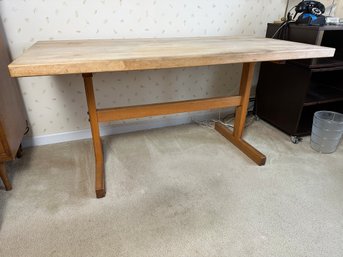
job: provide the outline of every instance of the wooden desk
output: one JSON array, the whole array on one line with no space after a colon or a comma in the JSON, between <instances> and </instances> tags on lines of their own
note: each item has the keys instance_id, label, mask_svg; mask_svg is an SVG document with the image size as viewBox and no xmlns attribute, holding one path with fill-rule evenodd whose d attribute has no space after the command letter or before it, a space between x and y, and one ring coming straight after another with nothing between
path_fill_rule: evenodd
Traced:
<instances>
[{"instance_id":1,"label":"wooden desk","mask_svg":"<svg viewBox=\"0 0 343 257\"><path fill-rule=\"evenodd\" d=\"M99 123L103 122L177 113L232 107L236 107L236 113L233 132L217 122L215 129L230 141L255 162L259 165L264 165L266 160L265 156L242 139L255 63L265 61L275 61L306 58L333 57L335 49L284 41L262 38L242 37L211 37L189 38L147 39L99 40L53 41L38 42L8 66L11 76L17 77L72 74L78 73L83 75L88 106L96 164L96 179L95 188L97 198L104 197L106 192L105 187L104 166L102 144L99 131ZM225 64L233 63L243 63L243 69L239 95L233 96L145 105L103 109L97 109L93 88L92 73L184 67Z\"/></svg>"}]
</instances>

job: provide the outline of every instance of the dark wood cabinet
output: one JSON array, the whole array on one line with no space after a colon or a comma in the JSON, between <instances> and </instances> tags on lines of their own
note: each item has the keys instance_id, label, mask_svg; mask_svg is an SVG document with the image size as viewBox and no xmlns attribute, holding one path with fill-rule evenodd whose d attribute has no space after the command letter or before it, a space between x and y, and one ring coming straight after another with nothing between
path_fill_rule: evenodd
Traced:
<instances>
[{"instance_id":1,"label":"dark wood cabinet","mask_svg":"<svg viewBox=\"0 0 343 257\"><path fill-rule=\"evenodd\" d=\"M313 115L317 110L328 110L332 111L343 112L343 26L307 26L291 24L288 29L277 35L280 39L332 47L336 48L336 52L334 58L327 58L296 60L288 61L284 63L262 63L256 93L255 113L259 117L273 125L291 136L297 137L311 134ZM272 37L280 26L277 24L268 24L267 37Z\"/></svg>"},{"instance_id":2,"label":"dark wood cabinet","mask_svg":"<svg viewBox=\"0 0 343 257\"><path fill-rule=\"evenodd\" d=\"M5 186L6 190L10 190L11 186L5 168L4 162L15 159L19 149L27 126L26 123L26 114L21 94L19 88L17 80L10 77L7 67L11 60L7 42L2 24L0 24L0 98L0 176Z\"/></svg>"}]
</instances>

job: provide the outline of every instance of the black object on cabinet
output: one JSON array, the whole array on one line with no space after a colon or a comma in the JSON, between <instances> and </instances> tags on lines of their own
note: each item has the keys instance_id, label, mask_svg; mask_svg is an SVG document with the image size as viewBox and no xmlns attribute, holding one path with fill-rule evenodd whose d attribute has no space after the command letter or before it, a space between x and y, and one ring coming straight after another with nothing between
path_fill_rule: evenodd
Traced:
<instances>
[{"instance_id":1,"label":"black object on cabinet","mask_svg":"<svg viewBox=\"0 0 343 257\"><path fill-rule=\"evenodd\" d=\"M290 24L287 30L278 36L284 40L327 46L336 48L336 52L334 58L323 58L313 59L293 60L282 63L276 63L270 62L262 63L256 93L255 114L262 119L266 121L293 137L292 142L297 143L297 137L308 135L311 133L312 123L314 113L319 110L328 110L332 111L343 112L343 26L309 26ZM279 24L268 24L267 37L272 37L279 27Z\"/></svg>"}]
</instances>

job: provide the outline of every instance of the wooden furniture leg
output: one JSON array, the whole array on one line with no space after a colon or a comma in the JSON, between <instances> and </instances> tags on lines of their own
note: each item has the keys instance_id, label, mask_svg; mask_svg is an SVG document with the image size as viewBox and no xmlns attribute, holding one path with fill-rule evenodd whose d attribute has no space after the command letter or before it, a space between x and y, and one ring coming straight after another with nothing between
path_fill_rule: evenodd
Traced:
<instances>
[{"instance_id":1,"label":"wooden furniture leg","mask_svg":"<svg viewBox=\"0 0 343 257\"><path fill-rule=\"evenodd\" d=\"M265 164L266 160L266 156L242 139L246 118L249 101L252 80L253 78L255 63L244 63L243 68L240 87L240 91L241 101L240 105L236 107L235 119L233 132L228 129L225 125L218 123L215 124L215 129L243 152L250 158L260 166Z\"/></svg>"},{"instance_id":2,"label":"wooden furniture leg","mask_svg":"<svg viewBox=\"0 0 343 257\"><path fill-rule=\"evenodd\" d=\"M0 163L0 177L3 182L3 183L5 187L6 191L10 191L12 188L12 186L10 182L6 172L5 165L4 163Z\"/></svg>"},{"instance_id":3,"label":"wooden furniture leg","mask_svg":"<svg viewBox=\"0 0 343 257\"><path fill-rule=\"evenodd\" d=\"M86 94L90 123L91 127L93 144L95 156L96 170L95 182L96 198L103 198L106 194L105 184L104 163L102 144L100 136L99 126L97 114L96 103L94 94L93 83L92 79L93 75L90 73L82 74L84 81L85 90Z\"/></svg>"},{"instance_id":4,"label":"wooden furniture leg","mask_svg":"<svg viewBox=\"0 0 343 257\"><path fill-rule=\"evenodd\" d=\"M23 154L22 144L20 144L20 145L17 152L16 157L17 158L19 159L22 158Z\"/></svg>"}]
</instances>

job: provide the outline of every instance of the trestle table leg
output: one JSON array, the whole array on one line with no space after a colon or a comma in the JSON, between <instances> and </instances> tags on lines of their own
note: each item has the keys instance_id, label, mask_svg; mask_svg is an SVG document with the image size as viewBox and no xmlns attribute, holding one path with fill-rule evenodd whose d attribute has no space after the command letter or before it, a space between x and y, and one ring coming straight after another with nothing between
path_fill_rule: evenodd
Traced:
<instances>
[{"instance_id":1,"label":"trestle table leg","mask_svg":"<svg viewBox=\"0 0 343 257\"><path fill-rule=\"evenodd\" d=\"M261 166L265 164L266 160L266 156L242 139L246 118L249 102L249 100L254 71L255 63L244 63L243 68L240 87L240 91L241 101L240 105L236 107L236 109L233 132L228 129L227 127L222 124L217 122L215 125L215 129L227 139L231 142L250 158L256 163Z\"/></svg>"},{"instance_id":2,"label":"trestle table leg","mask_svg":"<svg viewBox=\"0 0 343 257\"><path fill-rule=\"evenodd\" d=\"M105 184L104 161L103 152L101 139L100 135L99 126L97 115L96 103L94 94L93 83L92 79L93 75L91 73L82 74L84 80L84 84L85 88L87 101L89 116L90 123L91 127L93 144L95 156L96 170L95 182L95 186L96 194L97 198L103 198L106 194Z\"/></svg>"}]
</instances>

